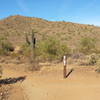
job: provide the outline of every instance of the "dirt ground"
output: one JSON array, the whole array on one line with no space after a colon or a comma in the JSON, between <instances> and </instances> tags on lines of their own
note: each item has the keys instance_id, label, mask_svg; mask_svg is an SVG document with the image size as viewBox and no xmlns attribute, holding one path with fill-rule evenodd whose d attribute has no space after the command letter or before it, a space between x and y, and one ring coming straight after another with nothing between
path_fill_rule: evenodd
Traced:
<instances>
[{"instance_id":1,"label":"dirt ground","mask_svg":"<svg viewBox=\"0 0 100 100\"><path fill-rule=\"evenodd\" d=\"M41 70L41 71L36 72L32 73L27 72L23 72L10 68L12 67L6 67L9 65L4 65L6 66L4 69L3 78L16 77L25 76L23 75L27 76L25 80L22 82L18 82L11 85L15 88L12 89L9 97L8 100L100 100L100 75L95 72L95 68L91 66L85 67L87 66L81 66L69 65L68 67L68 71L70 71L72 67L74 70L69 76L68 78L64 79L63 78L63 65L61 64L55 64L57 65L48 66L44 66Z\"/></svg>"}]
</instances>

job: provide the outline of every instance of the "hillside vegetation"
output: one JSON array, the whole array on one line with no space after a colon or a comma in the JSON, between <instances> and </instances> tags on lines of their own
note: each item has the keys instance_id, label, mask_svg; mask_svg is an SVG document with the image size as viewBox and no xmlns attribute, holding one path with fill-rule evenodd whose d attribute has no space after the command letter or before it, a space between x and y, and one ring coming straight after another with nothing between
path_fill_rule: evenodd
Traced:
<instances>
[{"instance_id":1,"label":"hillside vegetation","mask_svg":"<svg viewBox=\"0 0 100 100\"><path fill-rule=\"evenodd\" d=\"M0 20L0 100L35 100L42 100L76 100L80 100L80 98L86 100L100 100L99 92L100 92L100 56L100 27L95 26L91 25L86 25L68 22L63 21L57 22L49 21L39 18L21 16L17 15L18 16L11 16ZM67 61L66 71L67 71L65 75L65 65L63 68L62 60L64 55L68 56L67 57L66 61ZM64 80L63 78L64 75Z\"/></svg>"},{"instance_id":2,"label":"hillside vegetation","mask_svg":"<svg viewBox=\"0 0 100 100\"><path fill-rule=\"evenodd\" d=\"M73 23L69 22L61 21L57 22L49 21L39 18L20 16L21 15L17 15L15 16L11 16L4 19L0 20L0 35L1 45L2 43L2 38L9 42L6 43L3 43L3 47L0 51L4 50L8 51L12 49L14 47L18 46L22 47L23 51L24 51L23 54L25 55L29 55L31 49L30 48L27 44L26 41L26 32L28 36L31 40L31 34L33 29L35 32L35 36L37 41L36 48L36 55L39 56L39 60L40 58L44 58L45 59L49 57L50 59L52 58L57 59L55 58L60 58L65 54L69 54L78 53L80 52L85 54L100 53L100 27L95 26L91 25L86 25ZM12 44L12 46L8 46L10 44ZM6 44L8 43L8 45Z\"/></svg>"},{"instance_id":3,"label":"hillside vegetation","mask_svg":"<svg viewBox=\"0 0 100 100\"><path fill-rule=\"evenodd\" d=\"M74 46L77 44L80 39L87 36L87 37L91 37L97 39L100 43L99 39L100 41L100 27L98 27L91 25L76 24L76 23L67 22L61 21L63 22L54 22L45 20L38 18L34 18L21 16L17 15L18 16L11 16L7 18L0 20L0 35L3 35L9 38L9 40L13 41L18 43L23 42L22 40L24 36L24 34L26 31L29 35L32 29L34 29L38 31L37 38L47 38L49 36L54 36L56 38L60 38L58 39L66 42L68 42L68 44L72 44ZM16 42L15 40L16 38ZM74 43L73 41L74 39Z\"/></svg>"}]
</instances>

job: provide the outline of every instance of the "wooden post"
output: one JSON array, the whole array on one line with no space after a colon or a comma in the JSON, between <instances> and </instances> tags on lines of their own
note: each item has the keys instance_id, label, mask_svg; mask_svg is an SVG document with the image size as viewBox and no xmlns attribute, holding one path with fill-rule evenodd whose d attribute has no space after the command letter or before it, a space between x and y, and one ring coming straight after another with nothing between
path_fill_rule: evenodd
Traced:
<instances>
[{"instance_id":1,"label":"wooden post","mask_svg":"<svg viewBox=\"0 0 100 100\"><path fill-rule=\"evenodd\" d=\"M66 56L63 56L63 63L64 67L63 72L63 77L66 78L67 72L66 67L67 63L66 59L67 60Z\"/></svg>"}]
</instances>

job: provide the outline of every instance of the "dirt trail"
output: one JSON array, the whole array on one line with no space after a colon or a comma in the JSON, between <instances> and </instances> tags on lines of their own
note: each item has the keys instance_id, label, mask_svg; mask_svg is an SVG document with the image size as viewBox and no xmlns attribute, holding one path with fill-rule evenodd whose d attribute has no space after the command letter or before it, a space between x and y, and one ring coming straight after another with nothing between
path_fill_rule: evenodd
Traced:
<instances>
[{"instance_id":1,"label":"dirt trail","mask_svg":"<svg viewBox=\"0 0 100 100\"><path fill-rule=\"evenodd\" d=\"M81 67L76 67L72 66L68 69L70 70L70 68L74 68L75 69L70 75L67 79L63 79L62 74L62 72L63 68L61 64L59 65L57 65L50 68L51 67L44 67L40 72L30 73L19 72L11 69L7 69L7 67L4 71L4 76L2 77L7 78L8 76L11 77L17 77L27 75L27 76L26 80L21 83L16 83L16 86L15 86L17 89L15 93L11 93L13 94L9 100L44 100L100 100L100 79L99 75L96 74L92 69L93 68Z\"/></svg>"}]
</instances>

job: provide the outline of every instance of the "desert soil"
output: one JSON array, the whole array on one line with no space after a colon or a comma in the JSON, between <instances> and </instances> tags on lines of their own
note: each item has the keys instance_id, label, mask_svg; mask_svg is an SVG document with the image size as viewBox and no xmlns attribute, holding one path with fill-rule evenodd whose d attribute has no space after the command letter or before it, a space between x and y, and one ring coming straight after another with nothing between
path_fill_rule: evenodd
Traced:
<instances>
[{"instance_id":1,"label":"desert soil","mask_svg":"<svg viewBox=\"0 0 100 100\"><path fill-rule=\"evenodd\" d=\"M3 78L13 77L17 77L26 75L27 77L23 82L19 82L11 85L14 87L11 91L10 95L8 99L11 100L100 100L100 78L99 74L97 74L94 70L95 68L91 66L86 67L84 66L80 66L70 65L68 66L68 70L69 72L72 67L74 70L69 76L68 78L64 79L63 78L63 65L61 64L55 64L57 65L45 66L41 69L41 71L36 72L32 73L19 71L11 68L9 67L5 67L4 70ZM6 64L5 66L7 66Z\"/></svg>"}]
</instances>

